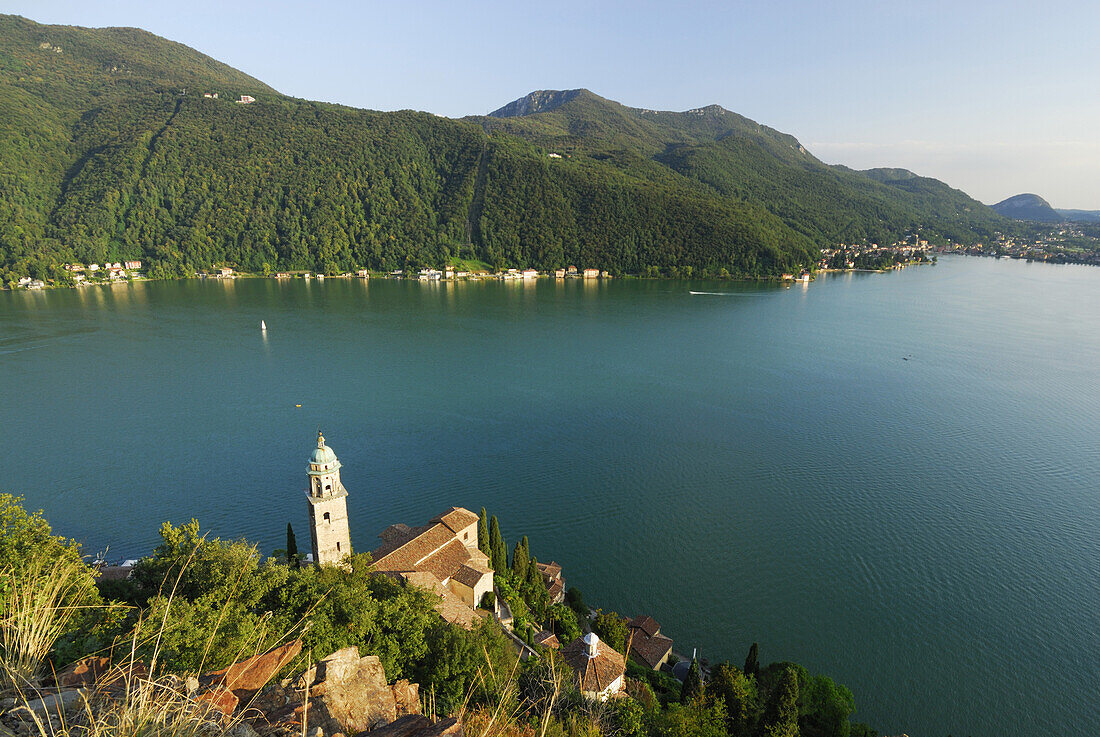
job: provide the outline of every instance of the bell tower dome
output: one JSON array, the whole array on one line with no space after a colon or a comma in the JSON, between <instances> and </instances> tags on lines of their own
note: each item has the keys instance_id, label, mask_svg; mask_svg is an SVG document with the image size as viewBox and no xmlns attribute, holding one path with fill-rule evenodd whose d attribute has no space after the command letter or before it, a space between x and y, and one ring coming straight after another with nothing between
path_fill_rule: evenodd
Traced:
<instances>
[{"instance_id":1,"label":"bell tower dome","mask_svg":"<svg viewBox=\"0 0 1100 737\"><path fill-rule=\"evenodd\" d=\"M319 430L316 448L311 455L307 475L309 483L308 496L313 561L317 565L338 563L346 556L351 554L350 535L346 504L347 492L340 480L341 465L332 449L325 444L325 439Z\"/></svg>"}]
</instances>

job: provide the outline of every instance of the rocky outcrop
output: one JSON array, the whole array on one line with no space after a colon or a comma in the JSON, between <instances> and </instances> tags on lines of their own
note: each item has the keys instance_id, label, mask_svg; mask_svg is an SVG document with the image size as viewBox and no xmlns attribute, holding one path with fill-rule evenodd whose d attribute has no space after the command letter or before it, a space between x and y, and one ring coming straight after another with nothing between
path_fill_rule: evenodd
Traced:
<instances>
[{"instance_id":1,"label":"rocky outcrop","mask_svg":"<svg viewBox=\"0 0 1100 737\"><path fill-rule=\"evenodd\" d=\"M384 670L377 655L360 657L358 647L349 647L332 654L302 675L304 687L308 683L310 702L307 727L320 726L327 735L338 732L353 734L392 722L397 718L396 700L392 688L387 684Z\"/></svg>"},{"instance_id":2,"label":"rocky outcrop","mask_svg":"<svg viewBox=\"0 0 1100 737\"><path fill-rule=\"evenodd\" d=\"M456 718L447 718L434 722L422 715L408 715L400 718L389 724L369 732L355 735L355 737L462 737L463 733L462 725Z\"/></svg>"},{"instance_id":3,"label":"rocky outcrop","mask_svg":"<svg viewBox=\"0 0 1100 737\"><path fill-rule=\"evenodd\" d=\"M207 674L198 680L201 688L212 688L217 685L232 691L239 701L247 702L261 689L285 666L301 652L302 644L301 640L296 640L248 659L236 663L224 669Z\"/></svg>"}]
</instances>

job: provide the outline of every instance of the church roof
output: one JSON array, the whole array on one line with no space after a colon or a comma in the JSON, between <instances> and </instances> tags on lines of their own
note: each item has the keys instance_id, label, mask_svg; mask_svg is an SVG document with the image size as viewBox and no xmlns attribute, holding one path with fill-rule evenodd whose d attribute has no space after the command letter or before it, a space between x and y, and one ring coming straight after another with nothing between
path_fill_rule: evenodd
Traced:
<instances>
[{"instance_id":1,"label":"church roof","mask_svg":"<svg viewBox=\"0 0 1100 737\"><path fill-rule=\"evenodd\" d=\"M559 650L564 660L576 673L581 691L600 693L605 690L617 679L625 674L624 657L605 643L599 643L596 657L588 657L586 650L586 641L582 638L578 638Z\"/></svg>"},{"instance_id":2,"label":"church roof","mask_svg":"<svg viewBox=\"0 0 1100 737\"><path fill-rule=\"evenodd\" d=\"M319 431L318 436L317 445L310 457L310 463L320 465L334 463L338 460L333 450L325 444L325 439Z\"/></svg>"},{"instance_id":3,"label":"church roof","mask_svg":"<svg viewBox=\"0 0 1100 737\"><path fill-rule=\"evenodd\" d=\"M444 524L449 529L453 532L457 533L473 524L476 524L479 520L478 515L466 509L457 507L452 507L446 512L432 519L431 521Z\"/></svg>"}]
</instances>

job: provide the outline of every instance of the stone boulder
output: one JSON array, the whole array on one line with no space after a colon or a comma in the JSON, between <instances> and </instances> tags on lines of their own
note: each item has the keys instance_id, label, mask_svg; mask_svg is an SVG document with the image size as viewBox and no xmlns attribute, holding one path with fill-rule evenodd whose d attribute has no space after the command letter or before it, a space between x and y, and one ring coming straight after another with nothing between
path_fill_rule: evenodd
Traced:
<instances>
[{"instance_id":1,"label":"stone boulder","mask_svg":"<svg viewBox=\"0 0 1100 737\"><path fill-rule=\"evenodd\" d=\"M227 668L204 675L199 680L201 687L206 688L221 686L233 692L240 702L247 702L271 680L275 674L300 653L302 646L301 640L296 640L248 659L235 663Z\"/></svg>"},{"instance_id":2,"label":"stone boulder","mask_svg":"<svg viewBox=\"0 0 1100 737\"><path fill-rule=\"evenodd\" d=\"M391 688L394 696L397 717L402 717L408 715L417 715L421 713L421 707L419 697L419 689L418 684L409 682L408 680L403 679L394 683Z\"/></svg>"},{"instance_id":3,"label":"stone boulder","mask_svg":"<svg viewBox=\"0 0 1100 737\"><path fill-rule=\"evenodd\" d=\"M454 718L447 718L434 722L422 715L406 715L391 723L368 732L359 733L354 737L462 737L463 731L461 722Z\"/></svg>"},{"instance_id":4,"label":"stone boulder","mask_svg":"<svg viewBox=\"0 0 1100 737\"><path fill-rule=\"evenodd\" d=\"M214 687L196 696L195 701L209 708L212 716L215 713L220 714L226 722L231 718L239 703L237 696L229 689L220 685L215 685Z\"/></svg>"},{"instance_id":5,"label":"stone boulder","mask_svg":"<svg viewBox=\"0 0 1100 737\"><path fill-rule=\"evenodd\" d=\"M340 650L321 661L302 676L309 685L308 731L320 726L326 734L356 734L394 721L397 717L397 707L393 689L387 683L384 670L377 656L360 657L358 648L354 646Z\"/></svg>"},{"instance_id":6,"label":"stone boulder","mask_svg":"<svg viewBox=\"0 0 1100 737\"><path fill-rule=\"evenodd\" d=\"M53 675L53 682L60 688L73 688L90 686L105 675L111 668L110 659L106 657L90 655L75 662Z\"/></svg>"}]
</instances>

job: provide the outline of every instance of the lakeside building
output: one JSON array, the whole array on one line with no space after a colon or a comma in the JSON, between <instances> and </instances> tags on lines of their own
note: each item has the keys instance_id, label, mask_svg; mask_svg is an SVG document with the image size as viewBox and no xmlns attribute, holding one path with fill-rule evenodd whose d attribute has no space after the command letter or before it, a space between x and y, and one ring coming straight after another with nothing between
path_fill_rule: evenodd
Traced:
<instances>
[{"instance_id":1,"label":"lakeside building","mask_svg":"<svg viewBox=\"0 0 1100 737\"><path fill-rule=\"evenodd\" d=\"M464 508L452 507L423 526L412 527L402 524L391 525L379 535L384 543L372 553L375 572L390 575L437 593L441 598L436 610L448 621L469 628L489 613L477 608L486 594L493 591L493 574L488 557L478 547L478 515Z\"/></svg>"},{"instance_id":2,"label":"lakeside building","mask_svg":"<svg viewBox=\"0 0 1100 737\"><path fill-rule=\"evenodd\" d=\"M576 685L583 696L593 700L604 701L622 691L624 682L625 668L625 661L622 655L602 643L595 633L589 633L567 645L560 650L562 657L574 672Z\"/></svg>"},{"instance_id":3,"label":"lakeside building","mask_svg":"<svg viewBox=\"0 0 1100 737\"><path fill-rule=\"evenodd\" d=\"M541 575L546 586L549 597L552 603L557 604L563 603L565 599L565 580L562 576L562 567L553 560L549 563L538 563L537 567Z\"/></svg>"},{"instance_id":4,"label":"lakeside building","mask_svg":"<svg viewBox=\"0 0 1100 737\"><path fill-rule=\"evenodd\" d=\"M673 645L672 639L660 633L660 625L651 617L643 615L636 617L628 622L628 626L630 633L630 654L637 662L658 671L668 661Z\"/></svg>"}]
</instances>

